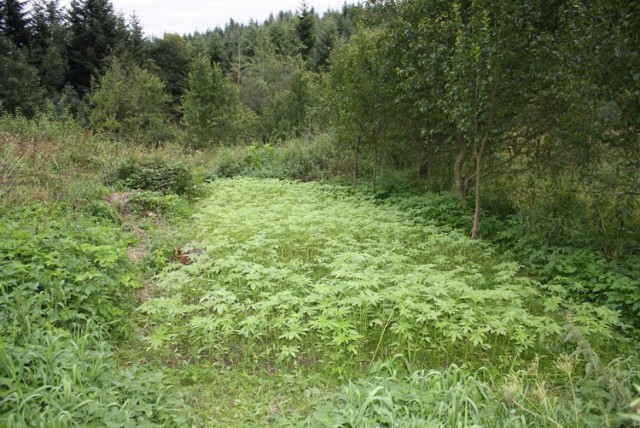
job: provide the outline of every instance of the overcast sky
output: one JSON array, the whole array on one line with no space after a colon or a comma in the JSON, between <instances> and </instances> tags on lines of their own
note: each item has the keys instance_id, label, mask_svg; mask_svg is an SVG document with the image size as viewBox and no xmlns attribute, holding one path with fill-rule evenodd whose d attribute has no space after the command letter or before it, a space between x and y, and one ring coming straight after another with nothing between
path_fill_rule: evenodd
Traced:
<instances>
[{"instance_id":1,"label":"overcast sky","mask_svg":"<svg viewBox=\"0 0 640 428\"><path fill-rule=\"evenodd\" d=\"M203 32L218 26L222 27L232 18L237 22L247 23L252 18L260 22L264 21L273 12L275 16L280 11L297 10L301 4L301 0L154 0L111 0L117 13L123 12L127 18L135 11L147 36L161 36L166 32L182 34L191 33L198 31ZM340 9L345 1L341 0L307 0L307 4L321 14L328 9ZM63 0L61 3L67 6L71 0ZM357 0L348 0L348 3L357 3Z\"/></svg>"}]
</instances>

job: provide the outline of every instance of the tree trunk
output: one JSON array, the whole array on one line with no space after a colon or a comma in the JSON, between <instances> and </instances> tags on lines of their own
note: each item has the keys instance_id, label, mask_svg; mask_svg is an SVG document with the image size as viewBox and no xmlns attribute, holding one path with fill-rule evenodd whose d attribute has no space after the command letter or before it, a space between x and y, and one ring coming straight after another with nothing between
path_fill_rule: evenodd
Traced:
<instances>
[{"instance_id":1,"label":"tree trunk","mask_svg":"<svg viewBox=\"0 0 640 428\"><path fill-rule=\"evenodd\" d=\"M481 175L482 149L476 153L475 188L475 210L473 223L473 227L471 235L471 240L477 240L479 236L480 217L481 199L481 193L480 189L481 181Z\"/></svg>"},{"instance_id":2,"label":"tree trunk","mask_svg":"<svg viewBox=\"0 0 640 428\"><path fill-rule=\"evenodd\" d=\"M374 193L377 189L377 183L378 163L378 149L377 142L374 148L374 161L372 179L372 189Z\"/></svg>"},{"instance_id":3,"label":"tree trunk","mask_svg":"<svg viewBox=\"0 0 640 428\"><path fill-rule=\"evenodd\" d=\"M466 182L463 171L463 167L467 157L467 150L466 146L461 146L460 150L456 158L454 166L454 175L455 183L459 198L462 205L465 205L466 191Z\"/></svg>"},{"instance_id":4,"label":"tree trunk","mask_svg":"<svg viewBox=\"0 0 640 428\"><path fill-rule=\"evenodd\" d=\"M355 156L354 175L353 179L354 185L354 187L357 187L358 181L358 166L360 146L360 140L358 140L355 150Z\"/></svg>"}]
</instances>

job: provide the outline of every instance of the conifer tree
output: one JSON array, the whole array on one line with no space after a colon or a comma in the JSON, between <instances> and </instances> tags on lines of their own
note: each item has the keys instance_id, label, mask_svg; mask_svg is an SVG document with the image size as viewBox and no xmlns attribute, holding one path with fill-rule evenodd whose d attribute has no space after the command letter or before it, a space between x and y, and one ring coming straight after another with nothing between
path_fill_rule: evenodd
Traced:
<instances>
[{"instance_id":1,"label":"conifer tree","mask_svg":"<svg viewBox=\"0 0 640 428\"><path fill-rule=\"evenodd\" d=\"M42 100L37 71L28 63L24 49L16 49L11 40L0 34L0 110L8 112L13 114L19 112L28 117L32 116L36 111Z\"/></svg>"},{"instance_id":2,"label":"conifer tree","mask_svg":"<svg viewBox=\"0 0 640 428\"><path fill-rule=\"evenodd\" d=\"M29 25L29 21L25 7L26 2L18 0L2 0L0 3L0 29L3 35L9 39L18 48L28 45L30 40Z\"/></svg>"},{"instance_id":3,"label":"conifer tree","mask_svg":"<svg viewBox=\"0 0 640 428\"><path fill-rule=\"evenodd\" d=\"M92 78L98 78L103 68L105 59L113 53L118 41L118 20L114 12L113 6L109 0L72 0L68 17L70 34L69 55L69 70L67 74L68 81L81 93L85 93L90 87Z\"/></svg>"},{"instance_id":4,"label":"conifer tree","mask_svg":"<svg viewBox=\"0 0 640 428\"><path fill-rule=\"evenodd\" d=\"M183 94L187 86L187 77L189 70L189 48L185 40L180 35L169 33L165 33L163 38L155 38L147 45L145 55L146 59L151 60L158 71L158 75L165 84L167 90L171 97L171 101L173 105L178 105Z\"/></svg>"},{"instance_id":5,"label":"conifer tree","mask_svg":"<svg viewBox=\"0 0 640 428\"><path fill-rule=\"evenodd\" d=\"M300 52L302 56L306 61L309 57L315 45L315 12L313 8L309 9L307 3L303 2L301 6L301 10L296 29L298 37L301 43Z\"/></svg>"},{"instance_id":6,"label":"conifer tree","mask_svg":"<svg viewBox=\"0 0 640 428\"><path fill-rule=\"evenodd\" d=\"M32 36L31 45L31 62L38 70L42 87L52 97L63 86L68 64L66 53L67 30L63 23L63 12L59 4L59 0L36 0L33 4L32 8L31 31Z\"/></svg>"}]
</instances>

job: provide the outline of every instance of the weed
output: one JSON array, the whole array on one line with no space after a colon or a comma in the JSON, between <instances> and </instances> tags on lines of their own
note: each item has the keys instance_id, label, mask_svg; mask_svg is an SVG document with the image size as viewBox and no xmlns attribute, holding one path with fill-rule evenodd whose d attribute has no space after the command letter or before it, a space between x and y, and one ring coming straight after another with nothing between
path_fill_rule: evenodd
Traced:
<instances>
[{"instance_id":1,"label":"weed","mask_svg":"<svg viewBox=\"0 0 640 428\"><path fill-rule=\"evenodd\" d=\"M119 368L107 342L119 337L130 337L133 326L128 316L133 307L131 292L138 287L137 277L126 257L127 241L113 223L99 223L43 206L2 213L0 224L0 395L0 425L10 427L33 426L87 426L97 423L118 426L182 426L196 424L198 420L189 415L188 407L178 393L171 389L161 373L135 367Z\"/></svg>"},{"instance_id":2,"label":"weed","mask_svg":"<svg viewBox=\"0 0 640 428\"><path fill-rule=\"evenodd\" d=\"M498 258L490 245L473 241L449 228L420 221L424 208L415 202L399 207L393 198L383 203L367 195L330 185L247 178L215 181L208 186L212 197L204 201L193 222L200 253L188 265L170 264L156 277L158 295L144 302L139 310L145 317L150 333L144 338L149 352L175 364L211 365L233 369L268 366L279 372L326 371L335 379L350 380L368 367L399 353L420 367L453 367L449 371L419 372L420 381L432 386L445 381L451 387L422 386L420 402L415 396L388 400L379 380L351 385L349 395L331 403L357 400L352 412L332 420L327 425L398 424L491 424L495 421L535 421L542 426L576 419L574 406L565 411L565 403L592 399L606 389L602 382L582 389L586 374L560 381L560 397L543 401L557 394L545 376L520 382L539 389L539 399L551 406L548 411L518 399L511 406L503 402L499 393L502 377L478 378L484 373L458 367L484 367L490 361L494 370L518 373L513 367L541 354L547 359L562 352L571 353L569 334L600 347L618 340L614 329L622 325L615 311L586 304L575 304L561 287L546 287L522 275L520 264ZM578 418L613 418L609 413L625 407L623 397L613 407L579 408ZM605 377L620 377L621 392L629 388L633 373L613 367ZM480 401L466 401L455 386L458 381L469 385L467 392ZM461 403L450 411L421 402L438 403ZM442 394L440 401L431 398L435 390ZM408 387L399 379L398 392ZM414 410L413 404L427 410Z\"/></svg>"},{"instance_id":3,"label":"weed","mask_svg":"<svg viewBox=\"0 0 640 428\"><path fill-rule=\"evenodd\" d=\"M116 169L107 179L108 184L118 184L126 188L133 189L153 191L169 194L192 196L195 194L195 184L190 170L182 163L173 163L160 159L156 159L148 161L140 161L136 159L128 159L119 165Z\"/></svg>"}]
</instances>

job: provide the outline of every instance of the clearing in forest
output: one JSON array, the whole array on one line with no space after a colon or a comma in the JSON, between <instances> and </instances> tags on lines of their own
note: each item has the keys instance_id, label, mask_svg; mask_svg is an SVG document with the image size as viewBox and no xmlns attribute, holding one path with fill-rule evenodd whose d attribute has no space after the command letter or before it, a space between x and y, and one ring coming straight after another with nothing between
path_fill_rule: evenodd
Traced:
<instances>
[{"instance_id":1,"label":"clearing in forest","mask_svg":"<svg viewBox=\"0 0 640 428\"><path fill-rule=\"evenodd\" d=\"M386 404L380 398L356 405L356 411L334 418L340 406L333 404L314 416L329 426L340 421L356 424L435 420L444 423L488 423L502 418L535 421L543 425L578 415L575 393L568 407L554 397L558 414L538 414L535 403L520 401L517 388L505 400L497 384L526 384L520 368L539 380L539 365L560 384L555 396L571 395L569 386L564 386L557 358L587 345L596 348L614 336L610 327L619 323L615 312L570 301L560 287L547 287L519 274L519 264L503 260L488 244L471 240L457 232L422 220L417 202L409 197L404 205L385 203L334 185L245 178L216 181L190 226L197 232L191 264L169 266L157 278L158 296L145 302L140 308L148 324L146 342L169 364L179 368L197 364L216 370L242 371L244 377L312 373L346 382L364 375L372 368L401 361L418 385L402 387L399 391L424 391L423 399L406 399L408 404L435 399L428 391L444 391L443 380L450 375L466 384L472 380L476 403L470 399L459 410L445 409L436 402L414 411L398 396ZM289 399L275 398L264 405L264 418L284 418L289 425L299 409L281 410ZM242 400L256 400L245 396L222 397L222 393L207 411L219 418L225 407L243 406ZM359 386L373 397L394 390L390 385L378 387L381 381ZM599 414L605 410L592 403L586 411ZM585 352L565 357L575 365ZM368 407L384 405L388 411L380 413ZM311 397L319 391L311 388L303 391ZM462 390L459 382L451 381L453 390ZM344 405L349 399L335 399Z\"/></svg>"}]
</instances>

